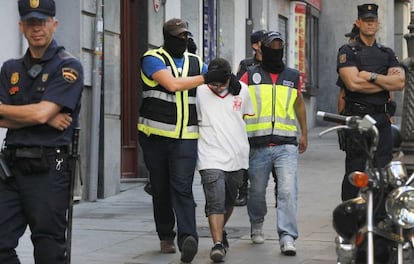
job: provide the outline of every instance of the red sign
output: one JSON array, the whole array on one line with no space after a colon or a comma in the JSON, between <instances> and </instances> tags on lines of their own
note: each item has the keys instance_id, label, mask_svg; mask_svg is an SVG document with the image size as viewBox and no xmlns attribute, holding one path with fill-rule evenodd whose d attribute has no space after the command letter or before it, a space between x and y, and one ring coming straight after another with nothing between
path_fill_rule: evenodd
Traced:
<instances>
[{"instance_id":1,"label":"red sign","mask_svg":"<svg viewBox=\"0 0 414 264\"><path fill-rule=\"evenodd\" d=\"M306 81L306 48L305 44L306 32L306 4L298 2L295 7L295 68L300 71L301 79L302 90L304 91L304 85Z\"/></svg>"},{"instance_id":2,"label":"red sign","mask_svg":"<svg viewBox=\"0 0 414 264\"><path fill-rule=\"evenodd\" d=\"M305 1L319 10L321 10L321 0L307 0Z\"/></svg>"}]
</instances>

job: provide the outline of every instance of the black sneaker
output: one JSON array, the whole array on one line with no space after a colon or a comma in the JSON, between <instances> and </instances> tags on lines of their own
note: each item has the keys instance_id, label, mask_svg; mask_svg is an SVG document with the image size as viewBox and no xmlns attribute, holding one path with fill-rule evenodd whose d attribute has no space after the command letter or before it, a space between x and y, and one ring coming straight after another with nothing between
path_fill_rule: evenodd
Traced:
<instances>
[{"instance_id":1,"label":"black sneaker","mask_svg":"<svg viewBox=\"0 0 414 264\"><path fill-rule=\"evenodd\" d=\"M211 260L212 260L215 262L223 262L226 255L226 250L223 244L224 243L216 243L212 249L211 248L210 256Z\"/></svg>"},{"instance_id":2,"label":"black sneaker","mask_svg":"<svg viewBox=\"0 0 414 264\"><path fill-rule=\"evenodd\" d=\"M226 250L228 250L229 246L229 243L227 239L227 234L225 230L223 230L222 237L222 243Z\"/></svg>"},{"instance_id":3,"label":"black sneaker","mask_svg":"<svg viewBox=\"0 0 414 264\"><path fill-rule=\"evenodd\" d=\"M196 239L192 236L187 236L184 240L181 247L181 261L185 263L191 263L191 262L194 258L198 250L198 243Z\"/></svg>"}]
</instances>

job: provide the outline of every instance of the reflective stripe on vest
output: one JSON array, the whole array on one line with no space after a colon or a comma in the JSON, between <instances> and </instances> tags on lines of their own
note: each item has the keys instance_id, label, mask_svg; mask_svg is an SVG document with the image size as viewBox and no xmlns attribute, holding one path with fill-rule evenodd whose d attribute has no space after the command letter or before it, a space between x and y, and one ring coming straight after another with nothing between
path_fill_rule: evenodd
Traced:
<instances>
[{"instance_id":1,"label":"reflective stripe on vest","mask_svg":"<svg viewBox=\"0 0 414 264\"><path fill-rule=\"evenodd\" d=\"M198 129L195 103L196 105L196 92L190 90L175 92L170 92L164 88L158 83L147 76L141 71L141 77L144 87L142 95L143 97L143 104L141 108L142 112L138 120L137 129L147 135L152 134L171 138L194 139L198 139ZM143 56L155 56L164 62L171 70L173 77L184 77L197 75L201 73L203 65L201 58L192 54L184 53L184 62L181 76L171 56L162 48L157 49L148 51ZM194 60L198 61L198 67L195 67ZM189 122L190 118L193 120L191 124Z\"/></svg>"},{"instance_id":2,"label":"reflective stripe on vest","mask_svg":"<svg viewBox=\"0 0 414 264\"><path fill-rule=\"evenodd\" d=\"M249 84L249 89L256 115L252 116L246 116L245 119L247 132L249 137L256 137L269 135L290 136L296 136L297 128L297 122L294 108L294 104L298 95L296 87L290 87L278 81L276 85L269 83L271 81L262 81L264 82L260 84ZM289 85L293 83L288 80ZM285 76L279 76L280 78Z\"/></svg>"}]
</instances>

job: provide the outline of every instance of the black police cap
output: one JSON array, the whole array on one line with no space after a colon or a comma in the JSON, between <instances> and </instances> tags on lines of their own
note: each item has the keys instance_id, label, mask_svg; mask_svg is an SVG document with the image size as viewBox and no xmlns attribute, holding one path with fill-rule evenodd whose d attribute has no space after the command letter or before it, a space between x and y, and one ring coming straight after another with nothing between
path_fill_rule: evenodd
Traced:
<instances>
[{"instance_id":1,"label":"black police cap","mask_svg":"<svg viewBox=\"0 0 414 264\"><path fill-rule=\"evenodd\" d=\"M42 19L46 19L49 17L54 17L56 13L55 1L53 0L19 0L18 3L18 8L21 19L22 20L26 20L32 18Z\"/></svg>"},{"instance_id":2,"label":"black police cap","mask_svg":"<svg viewBox=\"0 0 414 264\"><path fill-rule=\"evenodd\" d=\"M251 44L257 43L257 42L261 41L262 38L265 32L265 30L260 30L253 32L250 37Z\"/></svg>"},{"instance_id":3,"label":"black police cap","mask_svg":"<svg viewBox=\"0 0 414 264\"><path fill-rule=\"evenodd\" d=\"M361 5L358 5L358 18L363 18L361 19L370 18L377 18L378 16L377 12L378 10L378 5L374 4L365 4Z\"/></svg>"}]
</instances>

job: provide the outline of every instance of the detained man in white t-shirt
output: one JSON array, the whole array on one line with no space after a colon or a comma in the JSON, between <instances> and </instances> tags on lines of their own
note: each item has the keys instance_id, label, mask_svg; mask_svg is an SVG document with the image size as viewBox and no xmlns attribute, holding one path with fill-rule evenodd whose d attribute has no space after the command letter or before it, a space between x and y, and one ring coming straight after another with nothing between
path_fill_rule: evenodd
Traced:
<instances>
[{"instance_id":1,"label":"detained man in white t-shirt","mask_svg":"<svg viewBox=\"0 0 414 264\"><path fill-rule=\"evenodd\" d=\"M247 115L254 115L254 110L247 85L238 81L235 75L231 73L231 66L225 59L216 58L208 65L208 71L228 70L229 79L224 83L210 83L202 85L197 88L197 110L199 130L197 168L200 173L206 201L205 212L208 219L214 245L211 250L210 257L214 262L223 262L228 248L228 243L224 229L225 224L231 216L238 189L242 183L244 171L248 169L249 163L249 144L243 117Z\"/></svg>"}]
</instances>

